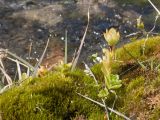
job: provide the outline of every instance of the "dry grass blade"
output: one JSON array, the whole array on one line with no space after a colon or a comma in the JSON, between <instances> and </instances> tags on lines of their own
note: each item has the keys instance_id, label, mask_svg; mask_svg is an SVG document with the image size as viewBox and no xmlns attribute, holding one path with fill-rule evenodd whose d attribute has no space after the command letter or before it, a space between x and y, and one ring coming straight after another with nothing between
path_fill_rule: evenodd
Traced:
<instances>
[{"instance_id":1,"label":"dry grass blade","mask_svg":"<svg viewBox=\"0 0 160 120\"><path fill-rule=\"evenodd\" d=\"M98 82L96 78L91 70L88 65L84 62L85 68L86 69L88 74L92 77L93 77L93 78L95 81L96 85L98 85Z\"/></svg>"},{"instance_id":2,"label":"dry grass blade","mask_svg":"<svg viewBox=\"0 0 160 120\"><path fill-rule=\"evenodd\" d=\"M1 58L0 61L0 65L1 65L0 69L5 77L8 83L8 84L12 84L12 80L10 76L6 73L2 60Z\"/></svg>"},{"instance_id":3,"label":"dry grass blade","mask_svg":"<svg viewBox=\"0 0 160 120\"><path fill-rule=\"evenodd\" d=\"M31 42L29 46L29 54L28 52L29 59L29 61L31 57L32 45L34 43Z\"/></svg>"},{"instance_id":4,"label":"dry grass blade","mask_svg":"<svg viewBox=\"0 0 160 120\"><path fill-rule=\"evenodd\" d=\"M50 39L48 39L47 43L43 52L38 62L34 68L33 71L34 69L32 76L35 77L37 75L38 69L41 64L47 49L49 44Z\"/></svg>"},{"instance_id":5,"label":"dry grass blade","mask_svg":"<svg viewBox=\"0 0 160 120\"><path fill-rule=\"evenodd\" d=\"M9 57L6 58L8 59L16 63L17 63L17 60L19 64L27 68L28 69L30 68L25 64L21 62L16 59L16 60Z\"/></svg>"},{"instance_id":6,"label":"dry grass blade","mask_svg":"<svg viewBox=\"0 0 160 120\"><path fill-rule=\"evenodd\" d=\"M105 108L106 106L103 104L90 98L79 93L77 93L77 94L86 99L100 106ZM117 111L112 109L112 108L107 107L108 110L120 116L126 120L131 120L131 119L121 113Z\"/></svg>"},{"instance_id":7,"label":"dry grass blade","mask_svg":"<svg viewBox=\"0 0 160 120\"><path fill-rule=\"evenodd\" d=\"M73 62L71 70L72 72L74 70L76 66L81 52L84 42L88 29L90 20L90 5L89 3L88 12L88 22L84 33L83 38L82 37L81 43L78 50L76 54L76 56Z\"/></svg>"},{"instance_id":8,"label":"dry grass blade","mask_svg":"<svg viewBox=\"0 0 160 120\"><path fill-rule=\"evenodd\" d=\"M0 90L0 94L2 94L5 90L10 88L11 84L10 86L9 84L5 86ZM0 120L1 120L1 119L0 118Z\"/></svg>"},{"instance_id":9,"label":"dry grass blade","mask_svg":"<svg viewBox=\"0 0 160 120\"><path fill-rule=\"evenodd\" d=\"M28 67L27 72L27 76L31 75L30 74L30 69Z\"/></svg>"},{"instance_id":10,"label":"dry grass blade","mask_svg":"<svg viewBox=\"0 0 160 120\"><path fill-rule=\"evenodd\" d=\"M4 83L5 81L5 77L6 76L2 75L1 82Z\"/></svg>"},{"instance_id":11,"label":"dry grass blade","mask_svg":"<svg viewBox=\"0 0 160 120\"><path fill-rule=\"evenodd\" d=\"M92 102L97 104L98 105L102 107L105 107L105 105L101 103L90 98L79 93L77 93L78 95Z\"/></svg>"},{"instance_id":12,"label":"dry grass blade","mask_svg":"<svg viewBox=\"0 0 160 120\"><path fill-rule=\"evenodd\" d=\"M19 61L17 59L16 62L17 65L18 77L20 81L22 78L22 74Z\"/></svg>"},{"instance_id":13,"label":"dry grass blade","mask_svg":"<svg viewBox=\"0 0 160 120\"><path fill-rule=\"evenodd\" d=\"M0 95L1 94L7 89L10 88L11 84L12 86L12 80L10 76L6 73L5 68L3 64L2 59L0 59L0 66L1 64L0 70L1 70L3 74L2 79L1 79L4 84L6 78L8 85L4 86L0 91Z\"/></svg>"},{"instance_id":14,"label":"dry grass blade","mask_svg":"<svg viewBox=\"0 0 160 120\"><path fill-rule=\"evenodd\" d=\"M0 48L2 49L1 50L15 58L26 65L32 70L35 68L29 63L20 57L13 53L5 49Z\"/></svg>"},{"instance_id":15,"label":"dry grass blade","mask_svg":"<svg viewBox=\"0 0 160 120\"><path fill-rule=\"evenodd\" d=\"M158 9L153 3L151 0L148 0L149 2L157 12L160 16L160 11Z\"/></svg>"},{"instance_id":16,"label":"dry grass blade","mask_svg":"<svg viewBox=\"0 0 160 120\"><path fill-rule=\"evenodd\" d=\"M2 59L0 59L0 64L4 70L4 66L2 60Z\"/></svg>"},{"instance_id":17,"label":"dry grass blade","mask_svg":"<svg viewBox=\"0 0 160 120\"><path fill-rule=\"evenodd\" d=\"M1 66L0 69L6 78L6 79L8 83L8 85L12 85L12 79L11 78Z\"/></svg>"}]
</instances>

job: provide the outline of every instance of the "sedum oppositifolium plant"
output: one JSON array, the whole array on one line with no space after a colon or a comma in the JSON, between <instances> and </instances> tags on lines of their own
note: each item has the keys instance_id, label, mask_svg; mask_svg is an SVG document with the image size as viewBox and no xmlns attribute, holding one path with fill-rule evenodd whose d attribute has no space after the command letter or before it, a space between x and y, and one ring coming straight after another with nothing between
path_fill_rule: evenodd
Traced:
<instances>
[{"instance_id":1,"label":"sedum oppositifolium plant","mask_svg":"<svg viewBox=\"0 0 160 120\"><path fill-rule=\"evenodd\" d=\"M78 94L86 99L91 101L105 108L105 118L109 120L110 116L112 113L112 112L124 118L129 120L130 119L117 111L114 110L114 105L117 98L116 90L122 86L121 80L119 79L119 75L115 74L113 74L112 70L112 66L116 60L115 50L115 46L118 42L120 38L120 34L116 29L112 28L108 30L103 34L105 39L108 44L109 47L108 48L104 48L102 49L103 55L102 59L100 61L101 66L101 70L103 74L104 78L103 84L99 83L99 82L96 78L91 70L85 62L85 73L90 76L95 80L95 84L98 86L97 95L100 99L101 99L102 103L94 100L90 98L79 93ZM106 101L109 97L110 94L112 94L116 97L115 98L113 102L112 108L110 108L106 105ZM110 112L107 111L109 110Z\"/></svg>"},{"instance_id":2,"label":"sedum oppositifolium plant","mask_svg":"<svg viewBox=\"0 0 160 120\"><path fill-rule=\"evenodd\" d=\"M105 81L105 88L101 91L100 92L99 96L102 97L106 96L110 93L108 92L114 92L115 94L114 90L120 88L121 86L121 80L119 80L119 76L116 74L112 74L112 63L113 65L116 57L115 56L115 46L118 42L120 38L120 36L119 32L118 32L113 28L109 29L111 30L106 30L105 34L104 32L104 37L109 46L109 49L105 48L103 48L103 55L104 53L102 61L102 67L101 69L103 73ZM106 94L101 94L104 93Z\"/></svg>"}]
</instances>

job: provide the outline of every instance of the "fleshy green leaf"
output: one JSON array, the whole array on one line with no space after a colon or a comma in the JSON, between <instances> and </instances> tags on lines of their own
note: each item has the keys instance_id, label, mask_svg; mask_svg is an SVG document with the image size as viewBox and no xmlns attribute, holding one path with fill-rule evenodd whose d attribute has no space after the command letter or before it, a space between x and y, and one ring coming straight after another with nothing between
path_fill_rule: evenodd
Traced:
<instances>
[{"instance_id":1,"label":"fleshy green leaf","mask_svg":"<svg viewBox=\"0 0 160 120\"><path fill-rule=\"evenodd\" d=\"M111 89L117 89L121 87L123 85L121 84L117 85L115 85L110 88Z\"/></svg>"},{"instance_id":2,"label":"fleshy green leaf","mask_svg":"<svg viewBox=\"0 0 160 120\"><path fill-rule=\"evenodd\" d=\"M107 89L104 89L100 90L100 91L98 95L98 97L103 98L108 96L109 94L108 90Z\"/></svg>"},{"instance_id":3,"label":"fleshy green leaf","mask_svg":"<svg viewBox=\"0 0 160 120\"><path fill-rule=\"evenodd\" d=\"M119 77L120 76L111 74L109 78L107 80L107 77L105 77L106 85L108 89L117 89L121 87L122 86L121 81L120 79L119 81Z\"/></svg>"}]
</instances>

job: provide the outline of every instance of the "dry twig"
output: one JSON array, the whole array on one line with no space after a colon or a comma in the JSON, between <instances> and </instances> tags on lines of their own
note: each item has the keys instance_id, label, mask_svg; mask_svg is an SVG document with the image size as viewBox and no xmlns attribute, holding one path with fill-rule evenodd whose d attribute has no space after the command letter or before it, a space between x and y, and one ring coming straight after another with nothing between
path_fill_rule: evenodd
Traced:
<instances>
[{"instance_id":1,"label":"dry twig","mask_svg":"<svg viewBox=\"0 0 160 120\"><path fill-rule=\"evenodd\" d=\"M73 62L71 70L72 72L74 70L76 66L81 52L84 42L88 29L90 20L90 4L89 2L88 13L88 22L84 33L83 37L81 41L81 43L78 50L76 54L76 56Z\"/></svg>"}]
</instances>

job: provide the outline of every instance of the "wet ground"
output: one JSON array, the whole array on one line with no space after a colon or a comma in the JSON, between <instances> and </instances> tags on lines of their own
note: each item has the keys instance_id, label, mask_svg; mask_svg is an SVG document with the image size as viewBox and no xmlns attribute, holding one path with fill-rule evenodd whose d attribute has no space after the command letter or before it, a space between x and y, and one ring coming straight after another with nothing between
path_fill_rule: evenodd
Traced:
<instances>
[{"instance_id":1,"label":"wet ground","mask_svg":"<svg viewBox=\"0 0 160 120\"><path fill-rule=\"evenodd\" d=\"M13 0L0 0L0 47L5 48L30 62L35 63L40 57L45 47L48 37L50 40L49 46L46 55L43 62L47 67L52 65L63 59L64 55L64 44L65 30L69 31L68 32L68 47L69 61L73 60L72 59L76 48L77 49L83 36L85 28L87 24L87 11L89 3L87 0L37 0L33 1ZM90 23L81 56L79 61L84 61L89 62L89 56L95 53L101 53L101 48L106 46L104 39L102 35L106 28L115 27L120 30L121 34L121 40L119 46L125 43L130 42L130 40L125 38L125 36L138 30L135 26L137 18L141 15L143 15L145 26L148 31L153 27L154 20L156 13L152 6L148 3L144 5L130 4L120 4L113 0L91 0L90 17ZM160 24L156 26L155 32L160 30Z\"/></svg>"}]
</instances>

